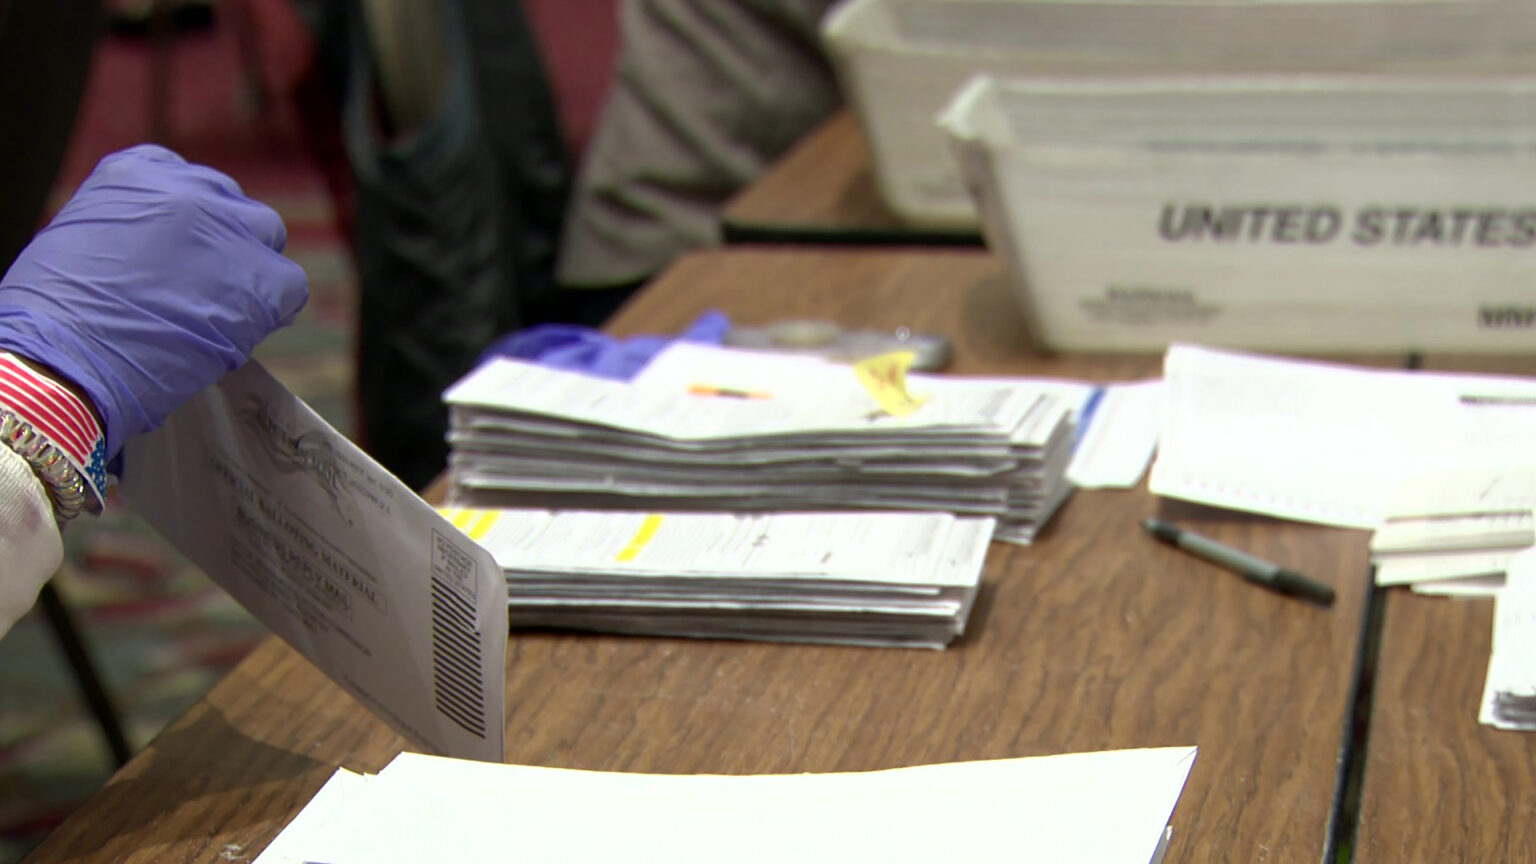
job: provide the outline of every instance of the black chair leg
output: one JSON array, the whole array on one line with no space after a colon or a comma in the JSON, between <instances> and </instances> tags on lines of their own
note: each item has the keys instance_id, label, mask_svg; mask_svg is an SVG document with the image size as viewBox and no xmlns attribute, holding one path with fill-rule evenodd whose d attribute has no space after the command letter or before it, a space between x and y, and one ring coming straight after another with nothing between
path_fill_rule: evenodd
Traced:
<instances>
[{"instance_id":1,"label":"black chair leg","mask_svg":"<svg viewBox=\"0 0 1536 864\"><path fill-rule=\"evenodd\" d=\"M126 764L132 755L112 701L104 688L71 614L51 581L40 590L39 601L71 668L82 695L97 721L108 748L119 766Z\"/></svg>"}]
</instances>

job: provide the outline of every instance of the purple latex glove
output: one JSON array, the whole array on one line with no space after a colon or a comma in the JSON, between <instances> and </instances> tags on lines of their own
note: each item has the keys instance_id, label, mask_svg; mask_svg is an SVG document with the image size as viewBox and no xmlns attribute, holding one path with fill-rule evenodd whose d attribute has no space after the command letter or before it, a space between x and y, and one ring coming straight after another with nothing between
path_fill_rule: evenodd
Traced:
<instances>
[{"instance_id":1,"label":"purple latex glove","mask_svg":"<svg viewBox=\"0 0 1536 864\"><path fill-rule=\"evenodd\" d=\"M158 427L175 407L244 363L252 349L270 332L291 322L307 300L307 280L301 268L280 254L287 235L276 212L245 197L233 179L157 146L143 145L104 157L51 223L26 247L0 282L0 347L49 366L81 388L92 401L103 419L107 459L114 457L128 437Z\"/></svg>"},{"instance_id":2,"label":"purple latex glove","mask_svg":"<svg viewBox=\"0 0 1536 864\"><path fill-rule=\"evenodd\" d=\"M645 335L620 340L590 328L564 324L537 325L501 338L482 355L482 360L495 356L505 356L531 360L547 366L618 380L628 380L636 374L658 353L670 343L678 340L719 345L730 328L729 318L721 312L710 311L703 314L676 337Z\"/></svg>"}]
</instances>

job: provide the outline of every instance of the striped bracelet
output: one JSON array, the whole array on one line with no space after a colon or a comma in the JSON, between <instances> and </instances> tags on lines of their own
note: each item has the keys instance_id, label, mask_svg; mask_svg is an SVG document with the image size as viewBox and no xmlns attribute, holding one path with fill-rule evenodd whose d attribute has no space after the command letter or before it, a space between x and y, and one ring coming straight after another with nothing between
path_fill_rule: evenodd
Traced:
<instances>
[{"instance_id":1,"label":"striped bracelet","mask_svg":"<svg viewBox=\"0 0 1536 864\"><path fill-rule=\"evenodd\" d=\"M61 526L83 511L99 514L103 505L103 492L106 485L104 436L94 414L79 396L8 352L0 352L0 441L25 458L47 490Z\"/></svg>"}]
</instances>

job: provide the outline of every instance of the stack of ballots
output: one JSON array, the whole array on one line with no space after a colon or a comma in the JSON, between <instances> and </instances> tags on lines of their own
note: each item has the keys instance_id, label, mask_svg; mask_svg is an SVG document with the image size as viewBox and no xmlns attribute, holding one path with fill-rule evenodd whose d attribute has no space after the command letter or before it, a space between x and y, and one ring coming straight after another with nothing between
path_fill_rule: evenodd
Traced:
<instances>
[{"instance_id":1,"label":"stack of ballots","mask_svg":"<svg viewBox=\"0 0 1536 864\"><path fill-rule=\"evenodd\" d=\"M738 511L836 511L909 510L996 518L996 539L1029 543L1072 488L1065 478L1081 393L1031 380L911 376L907 383L914 410L892 414L848 366L815 359L677 343L660 354L634 382L617 382L499 357L483 365L449 390L451 501L457 504L603 510Z\"/></svg>"},{"instance_id":2,"label":"stack of ballots","mask_svg":"<svg viewBox=\"0 0 1536 864\"><path fill-rule=\"evenodd\" d=\"M507 580L510 622L515 627L548 627L634 634L940 648L962 634L979 586L994 520L937 513L658 513L449 508L443 514L492 553Z\"/></svg>"},{"instance_id":3,"label":"stack of ballots","mask_svg":"<svg viewBox=\"0 0 1536 864\"><path fill-rule=\"evenodd\" d=\"M1536 730L1536 550L1527 550L1511 557L1507 569L1507 580L1496 595L1490 658L1479 717L1481 723L1508 730Z\"/></svg>"}]
</instances>

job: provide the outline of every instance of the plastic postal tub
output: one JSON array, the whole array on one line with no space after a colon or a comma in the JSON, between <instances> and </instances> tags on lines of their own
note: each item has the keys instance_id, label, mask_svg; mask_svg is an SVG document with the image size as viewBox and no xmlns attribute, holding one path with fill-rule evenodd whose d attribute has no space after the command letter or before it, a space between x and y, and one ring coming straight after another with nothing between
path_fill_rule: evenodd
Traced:
<instances>
[{"instance_id":1,"label":"plastic postal tub","mask_svg":"<svg viewBox=\"0 0 1536 864\"><path fill-rule=\"evenodd\" d=\"M869 140L878 190L894 212L912 222L939 225L975 225L976 215L935 117L973 74L1095 76L1191 74L1396 72L1441 74L1536 69L1536 5L1526 0L1211 0L1192 2L1067 0L844 0L822 20L822 37Z\"/></svg>"},{"instance_id":2,"label":"plastic postal tub","mask_svg":"<svg viewBox=\"0 0 1536 864\"><path fill-rule=\"evenodd\" d=\"M1536 350L1536 77L1422 81L1391 78L1065 80L1057 78L997 79L980 75L959 92L941 117L979 207L988 244L1005 258L1037 340L1047 348L1159 351L1173 341L1274 350L1367 352L1423 349L1504 352Z\"/></svg>"}]
</instances>

